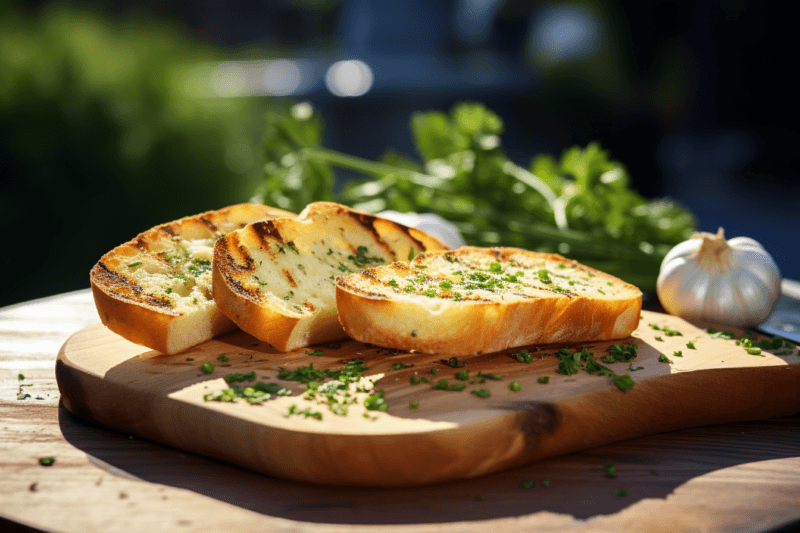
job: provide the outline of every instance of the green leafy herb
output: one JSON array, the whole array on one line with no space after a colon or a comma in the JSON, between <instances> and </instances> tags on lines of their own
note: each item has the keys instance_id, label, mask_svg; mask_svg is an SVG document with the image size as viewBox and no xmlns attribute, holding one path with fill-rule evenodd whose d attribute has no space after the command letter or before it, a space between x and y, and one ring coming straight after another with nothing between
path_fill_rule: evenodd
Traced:
<instances>
[{"instance_id":1,"label":"green leafy herb","mask_svg":"<svg viewBox=\"0 0 800 533\"><path fill-rule=\"evenodd\" d=\"M392 371L402 370L403 369L408 368L411 366L406 364L397 362L399 363L394 363L391 365L389 370Z\"/></svg>"},{"instance_id":2,"label":"green leafy herb","mask_svg":"<svg viewBox=\"0 0 800 533\"><path fill-rule=\"evenodd\" d=\"M446 379L442 379L435 384L433 388L437 390L458 391L462 391L466 388L466 384L459 384L449 385Z\"/></svg>"},{"instance_id":3,"label":"green leafy herb","mask_svg":"<svg viewBox=\"0 0 800 533\"><path fill-rule=\"evenodd\" d=\"M313 356L320 356L324 355L324 351L322 350L314 350L312 351L308 351L304 352L308 355Z\"/></svg>"},{"instance_id":4,"label":"green leafy herb","mask_svg":"<svg viewBox=\"0 0 800 533\"><path fill-rule=\"evenodd\" d=\"M662 337L658 336L656 336L655 339L657 341L664 342Z\"/></svg>"},{"instance_id":5,"label":"green leafy herb","mask_svg":"<svg viewBox=\"0 0 800 533\"><path fill-rule=\"evenodd\" d=\"M299 416L303 416L306 418L314 418L318 420L322 420L322 413L317 411L311 411L311 407L307 407L301 411L296 404L292 404L288 409L288 413L284 416L287 418L292 415Z\"/></svg>"},{"instance_id":6,"label":"green leafy herb","mask_svg":"<svg viewBox=\"0 0 800 533\"><path fill-rule=\"evenodd\" d=\"M55 463L55 458L53 457L40 457L38 460L39 464L43 466L51 466Z\"/></svg>"},{"instance_id":7,"label":"green leafy herb","mask_svg":"<svg viewBox=\"0 0 800 533\"><path fill-rule=\"evenodd\" d=\"M541 384L545 384L549 383L549 376L541 376L536 380Z\"/></svg>"},{"instance_id":8,"label":"green leafy herb","mask_svg":"<svg viewBox=\"0 0 800 533\"><path fill-rule=\"evenodd\" d=\"M412 247L410 250L408 257L408 260L411 261L415 256L415 249Z\"/></svg>"},{"instance_id":9,"label":"green leafy herb","mask_svg":"<svg viewBox=\"0 0 800 533\"><path fill-rule=\"evenodd\" d=\"M452 357L447 360L442 360L441 362L450 367L457 368L459 368L464 367L464 363L460 361L455 357Z\"/></svg>"},{"instance_id":10,"label":"green leafy herb","mask_svg":"<svg viewBox=\"0 0 800 533\"><path fill-rule=\"evenodd\" d=\"M384 395L384 391L377 391L366 398L364 402L365 409L371 410L386 411L388 408L388 404L385 400Z\"/></svg>"},{"instance_id":11,"label":"green leafy herb","mask_svg":"<svg viewBox=\"0 0 800 533\"><path fill-rule=\"evenodd\" d=\"M674 357L683 357L682 351L674 351L673 354Z\"/></svg>"},{"instance_id":12,"label":"green leafy herb","mask_svg":"<svg viewBox=\"0 0 800 533\"><path fill-rule=\"evenodd\" d=\"M542 482L542 486L545 487L545 488L550 487L550 481L548 480L543 480Z\"/></svg>"},{"instance_id":13,"label":"green leafy herb","mask_svg":"<svg viewBox=\"0 0 800 533\"><path fill-rule=\"evenodd\" d=\"M437 368L432 368L428 374L435 375L439 373L439 369Z\"/></svg>"},{"instance_id":14,"label":"green leafy herb","mask_svg":"<svg viewBox=\"0 0 800 533\"><path fill-rule=\"evenodd\" d=\"M461 293L457 292L454 292L453 295L453 300L456 301L461 301L462 297Z\"/></svg>"},{"instance_id":15,"label":"green leafy herb","mask_svg":"<svg viewBox=\"0 0 800 533\"><path fill-rule=\"evenodd\" d=\"M384 263L384 260L378 256L368 256L369 250L364 246L358 246L357 249L356 254L348 256L348 259L354 262L359 267L363 268L380 265Z\"/></svg>"},{"instance_id":16,"label":"green leafy herb","mask_svg":"<svg viewBox=\"0 0 800 533\"><path fill-rule=\"evenodd\" d=\"M553 282L552 281L549 276L549 272L545 269L542 269L537 272L539 278L542 283L546 284L550 284Z\"/></svg>"},{"instance_id":17,"label":"green leafy herb","mask_svg":"<svg viewBox=\"0 0 800 533\"><path fill-rule=\"evenodd\" d=\"M509 385L509 389L512 391L517 392L521 391L521 383L518 381L512 381Z\"/></svg>"},{"instance_id":18,"label":"green leafy herb","mask_svg":"<svg viewBox=\"0 0 800 533\"><path fill-rule=\"evenodd\" d=\"M617 473L615 468L612 463L609 462L604 465L603 469L606 477L613 478L617 477Z\"/></svg>"},{"instance_id":19,"label":"green leafy herb","mask_svg":"<svg viewBox=\"0 0 800 533\"><path fill-rule=\"evenodd\" d=\"M23 381L25 378L25 376L23 374L19 373L17 377L19 381Z\"/></svg>"},{"instance_id":20,"label":"green leafy herb","mask_svg":"<svg viewBox=\"0 0 800 533\"><path fill-rule=\"evenodd\" d=\"M444 280L446 281L442 281L439 283L439 287L443 289L450 289L452 288L452 284L450 281Z\"/></svg>"},{"instance_id":21,"label":"green leafy herb","mask_svg":"<svg viewBox=\"0 0 800 533\"><path fill-rule=\"evenodd\" d=\"M478 376L482 378L498 381L502 379L502 377L498 375L494 374L485 374L479 373Z\"/></svg>"},{"instance_id":22,"label":"green leafy herb","mask_svg":"<svg viewBox=\"0 0 800 533\"><path fill-rule=\"evenodd\" d=\"M203 373L210 374L214 372L214 366L212 363L206 362L201 365L201 370Z\"/></svg>"},{"instance_id":23,"label":"green leafy herb","mask_svg":"<svg viewBox=\"0 0 800 533\"><path fill-rule=\"evenodd\" d=\"M394 287L398 287L398 284L396 280L395 279L391 279L388 283L389 286Z\"/></svg>"},{"instance_id":24,"label":"green leafy herb","mask_svg":"<svg viewBox=\"0 0 800 533\"><path fill-rule=\"evenodd\" d=\"M136 262L134 262L127 265L128 268L133 268L141 265L143 263L140 261Z\"/></svg>"},{"instance_id":25,"label":"green leafy herb","mask_svg":"<svg viewBox=\"0 0 800 533\"><path fill-rule=\"evenodd\" d=\"M629 366L628 370L632 372L634 371L638 371L643 369L645 368L641 366L637 367L636 368L632 367L632 363L630 363Z\"/></svg>"},{"instance_id":26,"label":"green leafy herb","mask_svg":"<svg viewBox=\"0 0 800 533\"><path fill-rule=\"evenodd\" d=\"M479 389L477 390L473 390L471 393L481 398L487 398L491 396L491 394L489 390L485 389Z\"/></svg>"},{"instance_id":27,"label":"green leafy herb","mask_svg":"<svg viewBox=\"0 0 800 533\"><path fill-rule=\"evenodd\" d=\"M412 336L410 337L416 337L417 335L416 331L412 331L410 335Z\"/></svg>"},{"instance_id":28,"label":"green leafy herb","mask_svg":"<svg viewBox=\"0 0 800 533\"><path fill-rule=\"evenodd\" d=\"M410 404L410 408L415 409L419 407L419 403L416 401L411 401Z\"/></svg>"},{"instance_id":29,"label":"green leafy herb","mask_svg":"<svg viewBox=\"0 0 800 533\"><path fill-rule=\"evenodd\" d=\"M625 346L621 344L614 344L609 347L610 354L615 360L623 362L629 362L637 357L637 344L632 342ZM603 359L605 363L607 361Z\"/></svg>"},{"instance_id":30,"label":"green leafy herb","mask_svg":"<svg viewBox=\"0 0 800 533\"><path fill-rule=\"evenodd\" d=\"M253 381L256 379L256 375L255 371L244 373L234 373L225 375L224 379L228 384L238 382L249 381Z\"/></svg>"},{"instance_id":31,"label":"green leafy herb","mask_svg":"<svg viewBox=\"0 0 800 533\"><path fill-rule=\"evenodd\" d=\"M608 368L596 362L594 358L590 354L586 359L585 369L587 373L592 374L595 372L599 372L602 376L610 376L614 373Z\"/></svg>"},{"instance_id":32,"label":"green leafy herb","mask_svg":"<svg viewBox=\"0 0 800 533\"><path fill-rule=\"evenodd\" d=\"M460 371L455 374L455 378L462 381L468 381L469 379L469 370L464 370Z\"/></svg>"},{"instance_id":33,"label":"green leafy herb","mask_svg":"<svg viewBox=\"0 0 800 533\"><path fill-rule=\"evenodd\" d=\"M629 375L617 375L612 378L613 383L620 391L626 392L635 385L635 382L631 379Z\"/></svg>"},{"instance_id":34,"label":"green leafy herb","mask_svg":"<svg viewBox=\"0 0 800 533\"><path fill-rule=\"evenodd\" d=\"M531 363L533 358L531 353L527 350L523 350L514 355L515 356L516 360L522 363Z\"/></svg>"},{"instance_id":35,"label":"green leafy herb","mask_svg":"<svg viewBox=\"0 0 800 533\"><path fill-rule=\"evenodd\" d=\"M628 491L624 488L620 488L613 491L612 490L612 494L615 496L621 497L626 496L628 495Z\"/></svg>"},{"instance_id":36,"label":"green leafy herb","mask_svg":"<svg viewBox=\"0 0 800 533\"><path fill-rule=\"evenodd\" d=\"M533 487L534 485L534 481L530 480L526 480L521 483L523 489L529 489Z\"/></svg>"},{"instance_id":37,"label":"green leafy herb","mask_svg":"<svg viewBox=\"0 0 800 533\"><path fill-rule=\"evenodd\" d=\"M410 377L410 384L413 385L417 385L421 383L421 380L419 375L415 373Z\"/></svg>"},{"instance_id":38,"label":"green leafy herb","mask_svg":"<svg viewBox=\"0 0 800 533\"><path fill-rule=\"evenodd\" d=\"M490 262L489 267L489 272L499 274L502 272L501 266L501 262Z\"/></svg>"},{"instance_id":39,"label":"green leafy herb","mask_svg":"<svg viewBox=\"0 0 800 533\"><path fill-rule=\"evenodd\" d=\"M690 341L686 343L686 347L690 349L696 349L695 345L693 341Z\"/></svg>"},{"instance_id":40,"label":"green leafy herb","mask_svg":"<svg viewBox=\"0 0 800 533\"><path fill-rule=\"evenodd\" d=\"M655 469L651 469L650 472L651 475L656 476L658 475L658 471Z\"/></svg>"},{"instance_id":41,"label":"green leafy herb","mask_svg":"<svg viewBox=\"0 0 800 533\"><path fill-rule=\"evenodd\" d=\"M658 360L659 362L666 363L674 363L664 354L660 354Z\"/></svg>"},{"instance_id":42,"label":"green leafy herb","mask_svg":"<svg viewBox=\"0 0 800 533\"><path fill-rule=\"evenodd\" d=\"M227 355L223 354L222 354L218 356L217 357L216 359L221 362L229 362L229 359Z\"/></svg>"}]
</instances>

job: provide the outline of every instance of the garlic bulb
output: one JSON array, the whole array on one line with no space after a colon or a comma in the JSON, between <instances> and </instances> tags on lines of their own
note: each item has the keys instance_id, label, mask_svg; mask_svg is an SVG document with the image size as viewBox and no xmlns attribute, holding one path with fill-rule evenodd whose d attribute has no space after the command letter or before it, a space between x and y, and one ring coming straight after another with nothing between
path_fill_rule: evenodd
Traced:
<instances>
[{"instance_id":1,"label":"garlic bulb","mask_svg":"<svg viewBox=\"0 0 800 533\"><path fill-rule=\"evenodd\" d=\"M760 244L751 238L739 237L726 241L721 227L716 234L700 233L674 247L665 257L661 265L657 286L658 297L667 312L691 320L705 320L741 327L753 326L766 320L776 307L781 291L781 277L776 263Z\"/></svg>"}]
</instances>

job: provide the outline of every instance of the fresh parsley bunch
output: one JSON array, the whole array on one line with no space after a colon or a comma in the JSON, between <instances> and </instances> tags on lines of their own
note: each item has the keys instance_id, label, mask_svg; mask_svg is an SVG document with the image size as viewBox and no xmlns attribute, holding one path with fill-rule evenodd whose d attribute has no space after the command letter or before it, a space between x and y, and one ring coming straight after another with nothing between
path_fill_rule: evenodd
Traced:
<instances>
[{"instance_id":1,"label":"fresh parsley bunch","mask_svg":"<svg viewBox=\"0 0 800 533\"><path fill-rule=\"evenodd\" d=\"M415 113L411 119L411 129L421 162L390 153L377 163L320 147L322 123L309 103L295 105L288 114L271 117L266 145L266 176L254 199L299 212L310 201L332 199L372 213L388 209L403 212L433 212L453 222L469 244L479 246L511 246L546 252L558 252L639 286L644 291L654 293L660 262L669 249L694 233L697 224L692 214L668 199L647 200L630 187L628 171L595 143L566 150L560 159L545 154L534 158L526 169L507 159L501 147L502 120L480 103L461 103L448 114L437 111ZM333 195L334 167L356 170L372 179L346 184L338 196Z\"/></svg>"}]
</instances>

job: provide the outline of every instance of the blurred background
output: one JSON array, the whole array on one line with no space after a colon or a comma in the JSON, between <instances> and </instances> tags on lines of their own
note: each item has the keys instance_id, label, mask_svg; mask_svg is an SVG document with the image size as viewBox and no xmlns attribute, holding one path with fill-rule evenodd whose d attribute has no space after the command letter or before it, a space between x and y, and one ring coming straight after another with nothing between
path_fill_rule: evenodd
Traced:
<instances>
[{"instance_id":1,"label":"blurred background","mask_svg":"<svg viewBox=\"0 0 800 533\"><path fill-rule=\"evenodd\" d=\"M648 198L669 196L694 215L698 230L755 237L774 256L784 276L800 280L798 146L796 89L789 80L795 60L794 21L779 4L733 0L627 2L487 0L288 0L16 2L0 0L0 220L7 231L0 260L0 306L88 286L88 271L104 252L159 223L257 197L296 208L278 189L305 190L314 200L338 194L347 180L364 178L351 170L319 171L315 183L289 183L275 168L288 163L275 143L285 121L316 119L304 138L341 153L408 166L421 156L408 122L416 111L448 111L460 101L481 102L501 119L503 157L526 169L537 154L552 154L557 160L566 149L595 141L627 169L630 187ZM658 249L641 240L631 245L658 260ZM497 153L497 146L483 143L486 153Z\"/></svg>"}]
</instances>

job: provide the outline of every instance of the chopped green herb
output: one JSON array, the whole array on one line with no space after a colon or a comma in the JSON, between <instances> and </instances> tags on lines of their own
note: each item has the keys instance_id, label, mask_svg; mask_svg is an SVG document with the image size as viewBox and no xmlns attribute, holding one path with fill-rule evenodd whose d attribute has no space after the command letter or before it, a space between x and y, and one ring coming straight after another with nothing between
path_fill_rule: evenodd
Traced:
<instances>
[{"instance_id":1,"label":"chopped green herb","mask_svg":"<svg viewBox=\"0 0 800 533\"><path fill-rule=\"evenodd\" d=\"M443 289L450 289L452 288L452 284L450 281L446 280L445 281L441 281L439 284L439 287Z\"/></svg>"},{"instance_id":2,"label":"chopped green herb","mask_svg":"<svg viewBox=\"0 0 800 533\"><path fill-rule=\"evenodd\" d=\"M432 368L429 373L432 375L435 375L439 373L439 369L437 368Z\"/></svg>"},{"instance_id":3,"label":"chopped green herb","mask_svg":"<svg viewBox=\"0 0 800 533\"><path fill-rule=\"evenodd\" d=\"M134 262L127 265L128 268L133 268L141 265L143 263L140 261L136 262Z\"/></svg>"},{"instance_id":4,"label":"chopped green herb","mask_svg":"<svg viewBox=\"0 0 800 533\"><path fill-rule=\"evenodd\" d=\"M411 337L416 337L417 335L416 331L412 331L411 333Z\"/></svg>"},{"instance_id":5,"label":"chopped green herb","mask_svg":"<svg viewBox=\"0 0 800 533\"><path fill-rule=\"evenodd\" d=\"M628 495L628 491L624 488L620 488L613 491L612 490L612 494L615 496L621 497L626 496Z\"/></svg>"},{"instance_id":6,"label":"chopped green herb","mask_svg":"<svg viewBox=\"0 0 800 533\"><path fill-rule=\"evenodd\" d=\"M655 339L657 341L664 342L662 337L658 336L656 336Z\"/></svg>"},{"instance_id":7,"label":"chopped green herb","mask_svg":"<svg viewBox=\"0 0 800 533\"><path fill-rule=\"evenodd\" d=\"M409 368L410 365L409 365L397 362L399 363L394 363L391 365L389 370L392 371L403 370L401 369Z\"/></svg>"},{"instance_id":8,"label":"chopped green herb","mask_svg":"<svg viewBox=\"0 0 800 533\"><path fill-rule=\"evenodd\" d=\"M368 256L368 249L364 246L358 246L357 248L356 255L351 255L347 258L360 267L376 266L384 263L384 260L378 256Z\"/></svg>"},{"instance_id":9,"label":"chopped green herb","mask_svg":"<svg viewBox=\"0 0 800 533\"><path fill-rule=\"evenodd\" d=\"M290 241L285 244L294 252L294 253L299 254L299 252L296 246L293 241Z\"/></svg>"},{"instance_id":10,"label":"chopped green herb","mask_svg":"<svg viewBox=\"0 0 800 533\"><path fill-rule=\"evenodd\" d=\"M461 301L462 297L462 295L458 292L454 292L453 295L453 300L456 301Z\"/></svg>"},{"instance_id":11,"label":"chopped green herb","mask_svg":"<svg viewBox=\"0 0 800 533\"><path fill-rule=\"evenodd\" d=\"M521 383L518 381L512 381L509 385L509 389L515 392L517 392L521 391Z\"/></svg>"},{"instance_id":12,"label":"chopped green herb","mask_svg":"<svg viewBox=\"0 0 800 533\"><path fill-rule=\"evenodd\" d=\"M19 373L18 376L17 375L19 381L23 381L25 378L25 376L23 374Z\"/></svg>"},{"instance_id":13,"label":"chopped green herb","mask_svg":"<svg viewBox=\"0 0 800 533\"><path fill-rule=\"evenodd\" d=\"M421 383L421 379L419 375L415 373L410 378L410 384L413 385L417 385Z\"/></svg>"},{"instance_id":14,"label":"chopped green herb","mask_svg":"<svg viewBox=\"0 0 800 533\"><path fill-rule=\"evenodd\" d=\"M375 393L367 397L364 402L365 409L371 410L386 411L388 408L388 404L384 398L384 391L376 391Z\"/></svg>"},{"instance_id":15,"label":"chopped green herb","mask_svg":"<svg viewBox=\"0 0 800 533\"><path fill-rule=\"evenodd\" d=\"M449 385L447 380L443 379L439 380L433 388L437 390L458 391L463 391L467 384L459 384Z\"/></svg>"},{"instance_id":16,"label":"chopped green herb","mask_svg":"<svg viewBox=\"0 0 800 533\"><path fill-rule=\"evenodd\" d=\"M32 397L31 396L31 395L27 393L19 392L17 395L17 400L25 400Z\"/></svg>"},{"instance_id":17,"label":"chopped green herb","mask_svg":"<svg viewBox=\"0 0 800 533\"><path fill-rule=\"evenodd\" d=\"M413 259L415 255L415 249L412 247L410 250L408 257L409 262L410 261L413 260Z\"/></svg>"},{"instance_id":18,"label":"chopped green herb","mask_svg":"<svg viewBox=\"0 0 800 533\"><path fill-rule=\"evenodd\" d=\"M222 354L218 356L217 357L216 359L221 362L229 362L229 359L227 355L223 354Z\"/></svg>"},{"instance_id":19,"label":"chopped green herb","mask_svg":"<svg viewBox=\"0 0 800 533\"><path fill-rule=\"evenodd\" d=\"M664 354L660 354L658 360L659 362L666 363L674 363Z\"/></svg>"},{"instance_id":20,"label":"chopped green herb","mask_svg":"<svg viewBox=\"0 0 800 533\"><path fill-rule=\"evenodd\" d=\"M442 362L448 366L455 368L457 368L464 367L464 363L460 361L455 357L452 357L447 360L443 360L440 362Z\"/></svg>"},{"instance_id":21,"label":"chopped green herb","mask_svg":"<svg viewBox=\"0 0 800 533\"><path fill-rule=\"evenodd\" d=\"M345 265L340 262L339 261L338 270L345 272L352 273L352 270Z\"/></svg>"},{"instance_id":22,"label":"chopped green herb","mask_svg":"<svg viewBox=\"0 0 800 533\"><path fill-rule=\"evenodd\" d=\"M615 344L610 346L609 349L611 355L615 360L623 362L628 362L637 357L637 344L632 342L625 346L621 344ZM604 359L605 362L608 362Z\"/></svg>"},{"instance_id":23,"label":"chopped green herb","mask_svg":"<svg viewBox=\"0 0 800 533\"><path fill-rule=\"evenodd\" d=\"M529 489L533 487L534 485L534 481L530 480L527 480L522 482L522 488L525 489Z\"/></svg>"},{"instance_id":24,"label":"chopped green herb","mask_svg":"<svg viewBox=\"0 0 800 533\"><path fill-rule=\"evenodd\" d=\"M193 358L189 357L191 358L186 358L186 361L194 361L194 358Z\"/></svg>"},{"instance_id":25,"label":"chopped green herb","mask_svg":"<svg viewBox=\"0 0 800 533\"><path fill-rule=\"evenodd\" d=\"M542 484L544 488L545 487L549 487L550 485L550 481L548 480L543 480Z\"/></svg>"},{"instance_id":26,"label":"chopped green herb","mask_svg":"<svg viewBox=\"0 0 800 533\"><path fill-rule=\"evenodd\" d=\"M438 292L434 289L428 289L423 292L424 295L431 298L436 297L437 293Z\"/></svg>"},{"instance_id":27,"label":"chopped green herb","mask_svg":"<svg viewBox=\"0 0 800 533\"><path fill-rule=\"evenodd\" d=\"M674 357L683 357L682 351L674 351L673 354Z\"/></svg>"},{"instance_id":28,"label":"chopped green herb","mask_svg":"<svg viewBox=\"0 0 800 533\"><path fill-rule=\"evenodd\" d=\"M627 391L635 385L635 382L631 379L629 375L617 375L612 378L612 381L615 386L622 391L625 392Z\"/></svg>"},{"instance_id":29,"label":"chopped green herb","mask_svg":"<svg viewBox=\"0 0 800 533\"><path fill-rule=\"evenodd\" d=\"M605 356L600 359L605 363L610 364L616 362L616 359L612 356Z\"/></svg>"},{"instance_id":30,"label":"chopped green herb","mask_svg":"<svg viewBox=\"0 0 800 533\"><path fill-rule=\"evenodd\" d=\"M489 390L485 389L479 389L477 390L473 390L471 393L481 398L486 398L491 396L491 394Z\"/></svg>"},{"instance_id":31,"label":"chopped green herb","mask_svg":"<svg viewBox=\"0 0 800 533\"><path fill-rule=\"evenodd\" d=\"M40 457L38 460L39 464L43 466L51 466L55 463L55 458L53 457Z\"/></svg>"},{"instance_id":32,"label":"chopped green herb","mask_svg":"<svg viewBox=\"0 0 800 533\"><path fill-rule=\"evenodd\" d=\"M214 365L210 363L206 362L201 365L201 371L207 374L210 374L214 372Z\"/></svg>"},{"instance_id":33,"label":"chopped green herb","mask_svg":"<svg viewBox=\"0 0 800 533\"><path fill-rule=\"evenodd\" d=\"M549 376L541 376L536 380L541 384L548 384L550 379Z\"/></svg>"},{"instance_id":34,"label":"chopped green herb","mask_svg":"<svg viewBox=\"0 0 800 533\"><path fill-rule=\"evenodd\" d=\"M489 265L489 272L498 274L502 272L501 267L501 263L499 262L491 262Z\"/></svg>"},{"instance_id":35,"label":"chopped green herb","mask_svg":"<svg viewBox=\"0 0 800 533\"><path fill-rule=\"evenodd\" d=\"M461 381L468 381L469 379L469 370L464 370L460 371L455 374L455 378Z\"/></svg>"},{"instance_id":36,"label":"chopped green herb","mask_svg":"<svg viewBox=\"0 0 800 533\"><path fill-rule=\"evenodd\" d=\"M546 284L550 284L553 282L552 281L549 276L549 271L545 269L542 269L537 272L539 278L542 283Z\"/></svg>"},{"instance_id":37,"label":"chopped green herb","mask_svg":"<svg viewBox=\"0 0 800 533\"><path fill-rule=\"evenodd\" d=\"M628 370L634 372L632 371L636 371L644 369L645 368L641 366L634 368L633 366L632 368L632 363L629 363L629 367Z\"/></svg>"},{"instance_id":38,"label":"chopped green herb","mask_svg":"<svg viewBox=\"0 0 800 533\"><path fill-rule=\"evenodd\" d=\"M606 477L613 478L617 477L617 473L615 468L612 463L609 462L604 465L603 469Z\"/></svg>"},{"instance_id":39,"label":"chopped green herb","mask_svg":"<svg viewBox=\"0 0 800 533\"><path fill-rule=\"evenodd\" d=\"M228 384L236 382L250 381L254 381L256 379L256 375L255 370L247 373L234 373L225 375L224 379Z\"/></svg>"},{"instance_id":40,"label":"chopped green herb","mask_svg":"<svg viewBox=\"0 0 800 533\"><path fill-rule=\"evenodd\" d=\"M654 469L651 469L650 472L651 475L656 476L658 475L658 471Z\"/></svg>"},{"instance_id":41,"label":"chopped green herb","mask_svg":"<svg viewBox=\"0 0 800 533\"><path fill-rule=\"evenodd\" d=\"M320 356L324 355L324 351L322 350L314 350L312 351L308 351L304 352L308 355L313 356Z\"/></svg>"},{"instance_id":42,"label":"chopped green herb","mask_svg":"<svg viewBox=\"0 0 800 533\"><path fill-rule=\"evenodd\" d=\"M394 287L398 287L397 281L395 279L391 279L388 283L389 286Z\"/></svg>"},{"instance_id":43,"label":"chopped green herb","mask_svg":"<svg viewBox=\"0 0 800 533\"><path fill-rule=\"evenodd\" d=\"M690 341L686 343L687 348L692 349L696 349L695 345L693 341Z\"/></svg>"},{"instance_id":44,"label":"chopped green herb","mask_svg":"<svg viewBox=\"0 0 800 533\"><path fill-rule=\"evenodd\" d=\"M167 294L171 294L173 291L174 290L170 287L168 287L165 289L165 293Z\"/></svg>"},{"instance_id":45,"label":"chopped green herb","mask_svg":"<svg viewBox=\"0 0 800 533\"><path fill-rule=\"evenodd\" d=\"M314 418L318 420L322 420L322 412L312 412L310 407L308 407L303 410L299 410L296 404L292 404L288 409L288 413L284 416L287 418L292 415L301 416Z\"/></svg>"},{"instance_id":46,"label":"chopped green herb","mask_svg":"<svg viewBox=\"0 0 800 533\"><path fill-rule=\"evenodd\" d=\"M597 291L602 294L605 295L607 294L603 291L604 290L598 288Z\"/></svg>"},{"instance_id":47,"label":"chopped green herb","mask_svg":"<svg viewBox=\"0 0 800 533\"><path fill-rule=\"evenodd\" d=\"M524 363L531 363L533 358L532 357L531 353L527 350L523 350L514 355L516 356L515 357L519 362Z\"/></svg>"},{"instance_id":48,"label":"chopped green herb","mask_svg":"<svg viewBox=\"0 0 800 533\"><path fill-rule=\"evenodd\" d=\"M599 364L590 354L586 359L586 364L585 369L587 373L592 374L595 372L599 372L602 376L610 376L614 373L608 368L604 366Z\"/></svg>"},{"instance_id":49,"label":"chopped green herb","mask_svg":"<svg viewBox=\"0 0 800 533\"><path fill-rule=\"evenodd\" d=\"M485 374L479 373L478 376L482 378L490 379L491 380L498 381L502 379L502 377L498 375L492 374Z\"/></svg>"}]
</instances>

